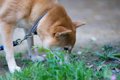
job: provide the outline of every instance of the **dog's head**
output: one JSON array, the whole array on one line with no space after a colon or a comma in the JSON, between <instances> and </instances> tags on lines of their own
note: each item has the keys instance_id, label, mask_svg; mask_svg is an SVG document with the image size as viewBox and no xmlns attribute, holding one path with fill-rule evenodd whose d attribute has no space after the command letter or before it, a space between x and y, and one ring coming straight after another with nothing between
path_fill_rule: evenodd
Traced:
<instances>
[{"instance_id":1,"label":"dog's head","mask_svg":"<svg viewBox=\"0 0 120 80\"><path fill-rule=\"evenodd\" d=\"M71 26L71 28L70 28L63 26L56 26L48 28L40 29L42 28L38 29L38 31L37 32L40 37L42 41L42 46L46 48L55 49L65 50L70 52L72 49L75 43L76 39L76 29L81 26L85 24L86 23L80 22L73 22Z\"/></svg>"},{"instance_id":2,"label":"dog's head","mask_svg":"<svg viewBox=\"0 0 120 80\"><path fill-rule=\"evenodd\" d=\"M49 10L39 23L37 30L37 32L40 37L41 38L43 47L47 48L56 49L71 51L75 43L76 39L76 29L81 26L85 24L84 22L78 21L76 22L72 22L72 21L68 15L65 9L60 5L57 4Z\"/></svg>"}]
</instances>

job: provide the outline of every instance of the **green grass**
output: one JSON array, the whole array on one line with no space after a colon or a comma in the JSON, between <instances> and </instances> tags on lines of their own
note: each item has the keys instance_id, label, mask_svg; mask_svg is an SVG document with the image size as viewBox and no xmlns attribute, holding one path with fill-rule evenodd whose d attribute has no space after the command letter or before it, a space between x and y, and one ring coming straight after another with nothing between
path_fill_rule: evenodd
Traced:
<instances>
[{"instance_id":1,"label":"green grass","mask_svg":"<svg viewBox=\"0 0 120 80\"><path fill-rule=\"evenodd\" d=\"M117 50L115 49L116 48L110 45L106 45L102 47L100 51L96 51L96 54L100 59L105 60L110 60L111 59L116 60L120 59L118 58L120 55L120 53L117 53Z\"/></svg>"},{"instance_id":2,"label":"green grass","mask_svg":"<svg viewBox=\"0 0 120 80\"><path fill-rule=\"evenodd\" d=\"M87 65L87 61L83 60L81 56L83 55L79 55L75 54L76 53L70 55L69 61L66 61L64 57L66 54L65 52L59 51L52 52L51 50L44 50L47 55L47 58L45 62L38 62L34 63L30 61L23 61L23 63L27 63L27 66L20 72L15 72L14 74L6 73L6 75L0 77L0 80L111 80L112 75L113 73L111 69L111 65L105 65L103 62L103 61L108 60L105 54L105 58L102 57L102 60L100 55L99 57L100 63L98 62L92 62L94 65L94 63L96 64L95 66L97 67L93 67L93 68ZM88 53L91 54L95 53L91 50L89 52L88 50L85 54L83 50L84 55ZM115 74L117 78L117 80L120 80L119 74ZM90 52L91 51L93 52Z\"/></svg>"}]
</instances>

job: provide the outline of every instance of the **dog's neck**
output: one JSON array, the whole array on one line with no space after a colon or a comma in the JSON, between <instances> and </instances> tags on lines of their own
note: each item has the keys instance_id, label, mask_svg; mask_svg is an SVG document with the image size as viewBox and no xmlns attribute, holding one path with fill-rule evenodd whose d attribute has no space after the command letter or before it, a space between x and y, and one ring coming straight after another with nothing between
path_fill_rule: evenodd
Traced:
<instances>
[{"instance_id":1,"label":"dog's neck","mask_svg":"<svg viewBox=\"0 0 120 80\"><path fill-rule=\"evenodd\" d=\"M30 18L28 19L32 21L30 22L35 22L38 18L40 16L46 12L48 12L52 7L53 9L53 6L57 3L53 3L53 2L46 5L46 3L42 4L38 2L35 2L38 4L33 3L33 5L31 7L31 13L30 13L28 18Z\"/></svg>"}]
</instances>

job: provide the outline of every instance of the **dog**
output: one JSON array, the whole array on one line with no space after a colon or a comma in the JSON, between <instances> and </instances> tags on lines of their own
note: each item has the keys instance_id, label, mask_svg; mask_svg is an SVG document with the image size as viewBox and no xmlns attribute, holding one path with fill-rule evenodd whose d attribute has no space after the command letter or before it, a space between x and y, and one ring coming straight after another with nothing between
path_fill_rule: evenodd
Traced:
<instances>
[{"instance_id":1,"label":"dog","mask_svg":"<svg viewBox=\"0 0 120 80\"><path fill-rule=\"evenodd\" d=\"M29 31L34 24L34 23L38 18L39 16L43 15L44 12L47 12L46 13L38 23L37 29L36 30L39 37L42 42L42 46L45 48L49 48L51 49L58 48L66 50L71 51L75 43L76 39L76 29L81 26L85 24L79 21L73 22L68 15L65 10L64 7L59 4L57 0L0 0L0 31L2 38L3 44L5 49L4 50L6 54L7 55L5 55L9 70L12 73L16 71L20 71L22 69L16 64L14 56L13 42L12 44L13 38L12 40L14 30L17 28L23 28L26 34ZM35 51L31 49L33 45L33 37L27 39L28 47L28 53L32 54L36 52Z\"/></svg>"}]
</instances>

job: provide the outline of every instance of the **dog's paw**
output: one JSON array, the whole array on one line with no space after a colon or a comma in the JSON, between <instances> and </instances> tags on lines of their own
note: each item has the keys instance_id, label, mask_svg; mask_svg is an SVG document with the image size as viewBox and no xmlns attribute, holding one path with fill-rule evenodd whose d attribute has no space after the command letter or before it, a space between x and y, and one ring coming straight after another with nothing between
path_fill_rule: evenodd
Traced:
<instances>
[{"instance_id":1,"label":"dog's paw","mask_svg":"<svg viewBox=\"0 0 120 80\"><path fill-rule=\"evenodd\" d=\"M31 55L31 60L34 62L41 62L45 61L45 56L33 55L32 57Z\"/></svg>"},{"instance_id":2,"label":"dog's paw","mask_svg":"<svg viewBox=\"0 0 120 80\"><path fill-rule=\"evenodd\" d=\"M14 67L9 68L10 72L13 73L16 71L20 72L21 70L22 69L18 66L14 66Z\"/></svg>"}]
</instances>

